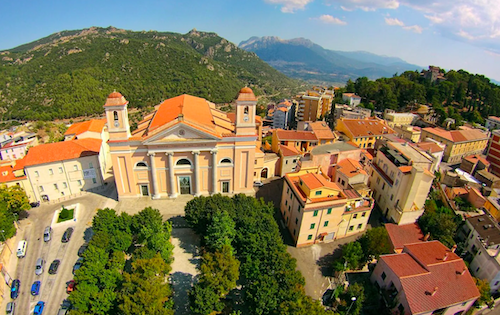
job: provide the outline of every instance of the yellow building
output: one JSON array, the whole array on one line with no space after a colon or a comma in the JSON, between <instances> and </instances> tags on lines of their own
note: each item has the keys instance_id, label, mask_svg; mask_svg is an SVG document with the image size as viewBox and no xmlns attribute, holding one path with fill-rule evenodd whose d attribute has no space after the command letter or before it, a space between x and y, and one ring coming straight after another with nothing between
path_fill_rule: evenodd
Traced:
<instances>
[{"instance_id":1,"label":"yellow building","mask_svg":"<svg viewBox=\"0 0 500 315\"><path fill-rule=\"evenodd\" d=\"M361 148L374 148L375 141L385 135L395 133L383 120L377 118L359 119L347 119L341 118L336 121L335 130L341 132L346 139L345 140L351 141Z\"/></svg>"},{"instance_id":2,"label":"yellow building","mask_svg":"<svg viewBox=\"0 0 500 315\"><path fill-rule=\"evenodd\" d=\"M226 114L216 109L215 104L204 99L188 95L183 95L168 99L155 107L155 111L144 118L133 133L130 132L127 108L128 102L119 92L110 93L104 106L106 112L113 169L119 198L146 196L157 198L167 197L174 198L180 194L197 195L205 195L219 193L230 194L241 193L254 194L253 183L255 178L256 150L260 145L259 125L255 115L257 99L250 88L241 88L236 101L236 113L233 120ZM260 159L262 155L257 154Z\"/></svg>"},{"instance_id":3,"label":"yellow building","mask_svg":"<svg viewBox=\"0 0 500 315\"><path fill-rule=\"evenodd\" d=\"M334 91L319 87L314 87L313 89L300 94L295 97L295 99L298 103L297 113L296 113L298 121L316 121L330 113L332 104L332 101L334 97Z\"/></svg>"},{"instance_id":4,"label":"yellow building","mask_svg":"<svg viewBox=\"0 0 500 315\"><path fill-rule=\"evenodd\" d=\"M416 143L420 142L421 134L421 128L416 126L406 125L402 125L404 126L396 126L395 125L394 130L397 136L403 139L405 139L413 142Z\"/></svg>"},{"instance_id":5,"label":"yellow building","mask_svg":"<svg viewBox=\"0 0 500 315\"><path fill-rule=\"evenodd\" d=\"M377 153L372 162L372 169L369 185L373 192L373 198L387 219L398 224L406 224L415 222L424 210L423 206L431 187L434 176L430 171L436 162L434 158L427 153L406 143L392 142L388 142L377 149Z\"/></svg>"},{"instance_id":6,"label":"yellow building","mask_svg":"<svg viewBox=\"0 0 500 315\"><path fill-rule=\"evenodd\" d=\"M282 145L293 148L299 152L304 153L310 152L314 147L318 145L319 139L313 131L303 131L289 130L275 129L272 134L272 151L278 154L279 150L279 146Z\"/></svg>"},{"instance_id":7,"label":"yellow building","mask_svg":"<svg viewBox=\"0 0 500 315\"><path fill-rule=\"evenodd\" d=\"M393 110L387 108L384 112L384 119L391 128L393 128L397 126L405 126L410 125L415 121L416 121L418 117L419 116L411 113L397 113Z\"/></svg>"},{"instance_id":8,"label":"yellow building","mask_svg":"<svg viewBox=\"0 0 500 315\"><path fill-rule=\"evenodd\" d=\"M422 128L421 141L424 141L429 138L445 144L446 146L443 158L443 161L450 163L460 163L463 157L476 154L482 154L488 144L489 136L478 129L462 130L456 130L448 131L441 128Z\"/></svg>"},{"instance_id":9,"label":"yellow building","mask_svg":"<svg viewBox=\"0 0 500 315\"><path fill-rule=\"evenodd\" d=\"M307 170L286 174L280 207L284 221L292 236L297 247L332 241L336 239L356 234L365 230L373 205L373 201L366 190L361 192L351 188L343 189L336 183L330 182L325 176L314 170Z\"/></svg>"}]
</instances>

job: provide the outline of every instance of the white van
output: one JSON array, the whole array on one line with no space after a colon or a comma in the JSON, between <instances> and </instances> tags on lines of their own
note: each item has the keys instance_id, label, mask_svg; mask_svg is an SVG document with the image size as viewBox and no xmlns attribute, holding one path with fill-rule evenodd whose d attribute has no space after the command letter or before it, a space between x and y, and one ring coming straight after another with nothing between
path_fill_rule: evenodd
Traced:
<instances>
[{"instance_id":1,"label":"white van","mask_svg":"<svg viewBox=\"0 0 500 315\"><path fill-rule=\"evenodd\" d=\"M18 243L17 252L17 257L20 258L24 257L26 253L27 247L27 242L26 240L22 240Z\"/></svg>"}]
</instances>

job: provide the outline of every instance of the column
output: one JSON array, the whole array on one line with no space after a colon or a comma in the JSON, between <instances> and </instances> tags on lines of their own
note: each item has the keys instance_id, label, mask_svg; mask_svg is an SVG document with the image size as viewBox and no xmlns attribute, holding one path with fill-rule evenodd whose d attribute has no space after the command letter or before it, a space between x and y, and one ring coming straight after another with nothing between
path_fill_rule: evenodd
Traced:
<instances>
[{"instance_id":1,"label":"column","mask_svg":"<svg viewBox=\"0 0 500 315\"><path fill-rule=\"evenodd\" d=\"M168 176L169 180L170 192L169 197L172 198L176 198L177 194L175 184L174 166L173 161L173 152L166 152L167 157L168 161Z\"/></svg>"},{"instance_id":2,"label":"column","mask_svg":"<svg viewBox=\"0 0 500 315\"><path fill-rule=\"evenodd\" d=\"M200 188L199 171L200 173L199 166L199 157L200 151L192 151L194 162L194 195L196 196L200 196Z\"/></svg>"},{"instance_id":3,"label":"column","mask_svg":"<svg viewBox=\"0 0 500 315\"><path fill-rule=\"evenodd\" d=\"M150 161L152 180L152 186L153 190L152 199L157 199L159 198L158 185L157 180L157 176L155 164L155 153L150 153L146 154L150 157Z\"/></svg>"},{"instance_id":4,"label":"column","mask_svg":"<svg viewBox=\"0 0 500 315\"><path fill-rule=\"evenodd\" d=\"M217 194L218 191L217 186L217 150L214 149L209 152L212 154L212 194Z\"/></svg>"}]
</instances>

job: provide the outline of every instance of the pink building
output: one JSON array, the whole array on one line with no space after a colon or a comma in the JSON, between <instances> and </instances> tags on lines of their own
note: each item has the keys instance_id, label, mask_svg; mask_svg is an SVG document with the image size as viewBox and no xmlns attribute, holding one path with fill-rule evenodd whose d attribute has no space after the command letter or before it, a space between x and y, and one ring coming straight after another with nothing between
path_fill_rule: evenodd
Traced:
<instances>
[{"instance_id":1,"label":"pink building","mask_svg":"<svg viewBox=\"0 0 500 315\"><path fill-rule=\"evenodd\" d=\"M391 302L397 302L392 314L424 314L459 315L466 312L480 295L474 281L462 259L438 241L431 241L404 245L402 253L381 256L371 277L371 281L381 288L386 298Z\"/></svg>"},{"instance_id":2,"label":"pink building","mask_svg":"<svg viewBox=\"0 0 500 315\"><path fill-rule=\"evenodd\" d=\"M15 160L24 158L29 148L37 145L38 141L36 137L31 138L24 140L18 142L12 141L4 145L0 150L0 155L2 160Z\"/></svg>"},{"instance_id":3,"label":"pink building","mask_svg":"<svg viewBox=\"0 0 500 315\"><path fill-rule=\"evenodd\" d=\"M183 95L168 99L156 106L154 112L146 116L135 131L130 131L127 108L128 102L119 92L110 93L104 106L106 113L112 164L119 198L127 198L143 196L150 196L154 198L174 198L181 194L196 195L206 195L218 193L229 194L241 193L254 194L253 185L256 160L256 149L260 147L259 123L255 117L257 99L250 88L246 87L240 90L236 103L236 114L231 116L216 109L215 104L204 99L188 95Z\"/></svg>"}]
</instances>

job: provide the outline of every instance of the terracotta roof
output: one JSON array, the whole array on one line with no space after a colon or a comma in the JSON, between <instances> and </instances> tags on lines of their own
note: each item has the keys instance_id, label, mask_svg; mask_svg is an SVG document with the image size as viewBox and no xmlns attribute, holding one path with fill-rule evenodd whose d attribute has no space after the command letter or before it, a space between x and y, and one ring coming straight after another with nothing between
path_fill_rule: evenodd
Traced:
<instances>
[{"instance_id":1,"label":"terracotta roof","mask_svg":"<svg viewBox=\"0 0 500 315\"><path fill-rule=\"evenodd\" d=\"M438 127L434 128L429 127L422 129L427 132L448 140L452 142L463 142L470 141L483 140L489 139L487 135L481 131L476 129L468 130L454 130L448 131L444 129Z\"/></svg>"},{"instance_id":2,"label":"terracotta roof","mask_svg":"<svg viewBox=\"0 0 500 315\"><path fill-rule=\"evenodd\" d=\"M257 100L252 90L248 87L243 87L239 92L239 94L237 100L244 101L255 101Z\"/></svg>"},{"instance_id":3,"label":"terracotta roof","mask_svg":"<svg viewBox=\"0 0 500 315\"><path fill-rule=\"evenodd\" d=\"M483 157L478 155L471 155L463 158L466 160L472 162L470 163L477 163L479 161L481 161L485 166L489 166L490 164L490 162L486 160L487 159Z\"/></svg>"},{"instance_id":4,"label":"terracotta roof","mask_svg":"<svg viewBox=\"0 0 500 315\"><path fill-rule=\"evenodd\" d=\"M500 122L500 118L495 116L489 116L488 119L493 120L499 122Z\"/></svg>"},{"instance_id":5,"label":"terracotta roof","mask_svg":"<svg viewBox=\"0 0 500 315\"><path fill-rule=\"evenodd\" d=\"M123 95L116 91L108 95L106 102L104 106L104 107L115 106L120 106L128 104L128 102Z\"/></svg>"},{"instance_id":6,"label":"terracotta roof","mask_svg":"<svg viewBox=\"0 0 500 315\"><path fill-rule=\"evenodd\" d=\"M348 159L344 159L337 163L336 168L336 170L340 172L349 178L362 174L367 175L366 171L364 170L358 161L352 159L346 158Z\"/></svg>"},{"instance_id":7,"label":"terracotta roof","mask_svg":"<svg viewBox=\"0 0 500 315\"><path fill-rule=\"evenodd\" d=\"M424 235L417 223L415 223L400 225L389 223L385 224L385 227L388 233L391 242L394 249L403 249L404 245L423 241Z\"/></svg>"},{"instance_id":8,"label":"terracotta roof","mask_svg":"<svg viewBox=\"0 0 500 315\"><path fill-rule=\"evenodd\" d=\"M399 169L402 173L407 173L411 172L411 171L413 167L411 166L400 166Z\"/></svg>"},{"instance_id":9,"label":"terracotta roof","mask_svg":"<svg viewBox=\"0 0 500 315\"><path fill-rule=\"evenodd\" d=\"M340 119L346 127L354 137L360 137L379 136L387 134L391 134L395 132L388 126L387 126L385 122L381 120L371 119L346 119L342 118Z\"/></svg>"},{"instance_id":10,"label":"terracotta roof","mask_svg":"<svg viewBox=\"0 0 500 315\"><path fill-rule=\"evenodd\" d=\"M282 155L286 157L289 156L297 156L301 154L293 147L288 147L284 145L279 145L279 150L280 150Z\"/></svg>"},{"instance_id":11,"label":"terracotta roof","mask_svg":"<svg viewBox=\"0 0 500 315\"><path fill-rule=\"evenodd\" d=\"M388 267L399 277L406 298L410 308L409 313L414 314L429 312L456 304L475 299L479 297L479 292L463 260L438 241L431 241L405 245L404 249L402 254L384 255L380 259L387 263Z\"/></svg>"},{"instance_id":12,"label":"terracotta roof","mask_svg":"<svg viewBox=\"0 0 500 315\"><path fill-rule=\"evenodd\" d=\"M372 149L363 149L362 151L368 159L373 160L374 152L374 150Z\"/></svg>"},{"instance_id":13,"label":"terracotta roof","mask_svg":"<svg viewBox=\"0 0 500 315\"><path fill-rule=\"evenodd\" d=\"M362 98L354 93L343 93L342 96L344 96L354 98Z\"/></svg>"},{"instance_id":14,"label":"terracotta roof","mask_svg":"<svg viewBox=\"0 0 500 315\"><path fill-rule=\"evenodd\" d=\"M309 189L314 190L312 189L317 189L323 187L325 187L337 190L341 190L341 188L335 183L328 181L322 176L318 174L310 173L309 174L301 175L299 177Z\"/></svg>"},{"instance_id":15,"label":"terracotta roof","mask_svg":"<svg viewBox=\"0 0 500 315\"><path fill-rule=\"evenodd\" d=\"M422 142L414 144L412 145L416 146L422 150L428 152L432 154L433 153L440 152L444 151L444 149L434 142L430 141L426 141Z\"/></svg>"},{"instance_id":16,"label":"terracotta roof","mask_svg":"<svg viewBox=\"0 0 500 315\"><path fill-rule=\"evenodd\" d=\"M318 139L313 131L307 131L285 130L279 129L275 131L277 134L278 140L281 141L291 140L292 141L318 141Z\"/></svg>"},{"instance_id":17,"label":"terracotta roof","mask_svg":"<svg viewBox=\"0 0 500 315\"><path fill-rule=\"evenodd\" d=\"M317 138L320 139L334 139L336 138L332 131L329 127L327 123L323 121L317 121L315 122L309 123L309 126L314 133L315 133Z\"/></svg>"},{"instance_id":18,"label":"terracotta roof","mask_svg":"<svg viewBox=\"0 0 500 315\"><path fill-rule=\"evenodd\" d=\"M14 175L14 171L19 170L21 170L24 166L25 158L18 160L16 160L16 165L9 165L1 166L0 169L0 183L6 183L8 182L22 180L26 178L26 176L25 175L17 177Z\"/></svg>"},{"instance_id":19,"label":"terracotta roof","mask_svg":"<svg viewBox=\"0 0 500 315\"><path fill-rule=\"evenodd\" d=\"M102 141L97 139L88 138L82 139L45 144L32 147L28 152L25 158L26 166L30 166L42 164L73 159L86 156L98 155L99 154Z\"/></svg>"},{"instance_id":20,"label":"terracotta roof","mask_svg":"<svg viewBox=\"0 0 500 315\"><path fill-rule=\"evenodd\" d=\"M28 139L24 141L16 142L12 141L1 147L1 150L18 147L21 146L25 145L29 145L37 139L35 138L31 138L33 139Z\"/></svg>"},{"instance_id":21,"label":"terracotta roof","mask_svg":"<svg viewBox=\"0 0 500 315\"><path fill-rule=\"evenodd\" d=\"M93 120L86 121L72 124L67 130L64 134L66 136L71 135L75 135L77 136L85 132L94 132L101 133L106 123L106 119L102 119L98 120L93 119Z\"/></svg>"}]
</instances>

